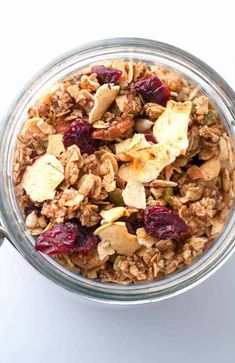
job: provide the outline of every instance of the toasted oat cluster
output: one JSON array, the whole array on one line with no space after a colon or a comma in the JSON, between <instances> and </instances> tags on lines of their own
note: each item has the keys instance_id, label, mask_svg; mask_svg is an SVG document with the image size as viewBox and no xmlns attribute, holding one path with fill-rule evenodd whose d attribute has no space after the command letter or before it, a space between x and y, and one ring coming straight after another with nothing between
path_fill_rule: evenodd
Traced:
<instances>
[{"instance_id":1,"label":"toasted oat cluster","mask_svg":"<svg viewBox=\"0 0 235 363\"><path fill-rule=\"evenodd\" d=\"M207 97L200 92L198 85L191 84L180 75L162 67L118 60L93 66L70 76L54 86L38 103L29 109L27 119L18 138L14 163L14 178L16 193L28 232L35 237L35 248L43 253L50 255L69 270L92 279L122 284L143 283L162 278L190 264L205 251L222 230L233 201L235 178L234 168L235 164L234 152L230 138L216 109Z\"/></svg>"}]
</instances>

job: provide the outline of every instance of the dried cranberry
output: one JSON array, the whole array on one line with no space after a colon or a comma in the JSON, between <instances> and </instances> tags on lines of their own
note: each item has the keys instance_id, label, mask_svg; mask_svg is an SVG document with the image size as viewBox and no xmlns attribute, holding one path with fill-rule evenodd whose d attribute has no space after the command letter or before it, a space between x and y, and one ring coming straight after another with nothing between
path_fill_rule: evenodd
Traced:
<instances>
[{"instance_id":1,"label":"dried cranberry","mask_svg":"<svg viewBox=\"0 0 235 363\"><path fill-rule=\"evenodd\" d=\"M173 239L185 237L189 231L187 226L183 220L174 212L166 207L160 206L149 206L144 210L143 215L143 222L146 230L149 235L154 237L158 237L162 239L169 239L167 238Z\"/></svg>"},{"instance_id":2,"label":"dried cranberry","mask_svg":"<svg viewBox=\"0 0 235 363\"><path fill-rule=\"evenodd\" d=\"M157 103L164 106L168 100L170 96L170 91L168 87L164 84L161 81L157 76L152 76L152 77L142 80L138 82L134 85L136 89L146 101L153 102Z\"/></svg>"},{"instance_id":3,"label":"dried cranberry","mask_svg":"<svg viewBox=\"0 0 235 363\"><path fill-rule=\"evenodd\" d=\"M156 139L152 133L146 133L144 134L146 141L151 142L155 144L157 143Z\"/></svg>"},{"instance_id":4,"label":"dried cranberry","mask_svg":"<svg viewBox=\"0 0 235 363\"><path fill-rule=\"evenodd\" d=\"M37 250L42 252L48 255L54 255L67 252L73 249L75 246L76 241L79 230L77 224L69 222L67 223L54 225L53 227L42 233L40 235L37 239L35 246Z\"/></svg>"},{"instance_id":5,"label":"dried cranberry","mask_svg":"<svg viewBox=\"0 0 235 363\"><path fill-rule=\"evenodd\" d=\"M130 234L136 235L136 230L139 228L143 227L143 222L137 217L137 213L132 213L130 217L128 217L125 221L127 229Z\"/></svg>"},{"instance_id":6,"label":"dried cranberry","mask_svg":"<svg viewBox=\"0 0 235 363\"><path fill-rule=\"evenodd\" d=\"M41 208L36 206L32 206L34 205L25 207L24 212L26 216L33 212L34 211L38 217L41 215Z\"/></svg>"},{"instance_id":7,"label":"dried cranberry","mask_svg":"<svg viewBox=\"0 0 235 363\"><path fill-rule=\"evenodd\" d=\"M48 255L54 255L64 253L71 251L77 251L82 254L86 254L96 247L99 241L99 238L91 233L88 229L79 225L74 222L67 222L64 224L59 224L55 225L51 228L41 234L38 238L35 245L36 249Z\"/></svg>"},{"instance_id":8,"label":"dried cranberry","mask_svg":"<svg viewBox=\"0 0 235 363\"><path fill-rule=\"evenodd\" d=\"M93 66L91 69L93 73L96 73L98 82L102 85L103 84L108 83L112 83L116 84L120 78L122 74L122 71L112 68L106 67L102 65L97 65L99 66Z\"/></svg>"},{"instance_id":9,"label":"dried cranberry","mask_svg":"<svg viewBox=\"0 0 235 363\"><path fill-rule=\"evenodd\" d=\"M96 149L96 142L92 137L92 133L94 130L92 126L87 122L83 120L76 120L78 121L74 121L71 125L67 127L64 133L63 140L65 147L68 147L75 144L76 145L80 148L81 152L81 153L85 153L92 154Z\"/></svg>"}]
</instances>

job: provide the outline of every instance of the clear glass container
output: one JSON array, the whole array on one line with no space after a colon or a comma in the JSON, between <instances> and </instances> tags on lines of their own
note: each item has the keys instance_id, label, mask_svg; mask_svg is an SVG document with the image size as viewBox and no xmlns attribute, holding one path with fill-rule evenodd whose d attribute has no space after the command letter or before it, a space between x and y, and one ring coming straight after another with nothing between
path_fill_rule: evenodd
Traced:
<instances>
[{"instance_id":1,"label":"clear glass container","mask_svg":"<svg viewBox=\"0 0 235 363\"><path fill-rule=\"evenodd\" d=\"M7 237L23 257L35 268L45 276L63 287L82 296L98 301L115 304L133 304L159 301L181 293L191 288L209 276L226 261L233 251L235 246L234 211L234 206L223 232L207 251L191 265L164 279L149 283L126 286L109 283L103 283L87 279L71 272L64 268L49 257L41 254L34 249L34 238L28 234L16 200L12 178L13 157L17 136L26 118L28 108L37 102L44 92L48 90L52 85L76 71L95 63L116 59L143 61L150 64L158 64L169 67L198 85L202 91L214 102L218 109L234 142L235 120L235 94L229 86L214 70L197 58L173 46L151 40L132 38L118 38L98 41L81 46L59 57L36 74L18 95L8 111L0 126L1 139L0 150L1 155L0 162L0 178L1 182L0 195L0 212L2 223L0 230L0 235Z\"/></svg>"}]
</instances>

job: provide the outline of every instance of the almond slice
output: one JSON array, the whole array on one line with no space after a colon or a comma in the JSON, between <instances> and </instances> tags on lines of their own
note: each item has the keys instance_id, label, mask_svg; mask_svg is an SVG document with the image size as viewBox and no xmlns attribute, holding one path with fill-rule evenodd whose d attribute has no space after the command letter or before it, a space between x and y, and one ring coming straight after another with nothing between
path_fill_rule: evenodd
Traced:
<instances>
[{"instance_id":1,"label":"almond slice","mask_svg":"<svg viewBox=\"0 0 235 363\"><path fill-rule=\"evenodd\" d=\"M127 208L121 207L115 207L108 210L102 210L100 214L103 219L103 220L101 223L101 224L106 223L111 223L115 221L124 216L128 216L129 214L126 209Z\"/></svg>"},{"instance_id":2,"label":"almond slice","mask_svg":"<svg viewBox=\"0 0 235 363\"><path fill-rule=\"evenodd\" d=\"M101 118L105 112L115 99L118 93L120 88L119 86L115 86L111 84L105 84L101 86L100 86L96 92L94 98L94 105L90 112L89 117L89 123L93 123Z\"/></svg>"},{"instance_id":3,"label":"almond slice","mask_svg":"<svg viewBox=\"0 0 235 363\"><path fill-rule=\"evenodd\" d=\"M124 222L116 222L112 224L105 224L97 229L94 233L100 237L101 241L109 243L109 247L116 251L119 255L132 256L135 251L140 248L140 246L135 235L128 233L126 226Z\"/></svg>"},{"instance_id":4,"label":"almond slice","mask_svg":"<svg viewBox=\"0 0 235 363\"><path fill-rule=\"evenodd\" d=\"M145 209L146 207L146 196L145 189L143 184L132 181L129 181L126 186L126 187L122 193L123 199L126 205L136 208L141 209Z\"/></svg>"},{"instance_id":5,"label":"almond slice","mask_svg":"<svg viewBox=\"0 0 235 363\"><path fill-rule=\"evenodd\" d=\"M221 166L219 159L216 157L213 158L207 161L200 166L200 170L206 175L207 180L211 180L218 177L218 176L220 172Z\"/></svg>"}]
</instances>

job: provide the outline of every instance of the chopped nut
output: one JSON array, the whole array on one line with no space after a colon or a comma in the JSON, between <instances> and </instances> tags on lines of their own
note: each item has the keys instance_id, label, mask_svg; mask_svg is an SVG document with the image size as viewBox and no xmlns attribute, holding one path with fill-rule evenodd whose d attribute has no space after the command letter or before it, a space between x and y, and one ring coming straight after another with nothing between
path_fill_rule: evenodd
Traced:
<instances>
[{"instance_id":1,"label":"chopped nut","mask_svg":"<svg viewBox=\"0 0 235 363\"><path fill-rule=\"evenodd\" d=\"M99 214L102 216L103 220L101 223L101 224L106 223L111 223L115 221L124 216L128 216L129 214L126 209L127 208L121 207L115 207L108 210L104 210Z\"/></svg>"},{"instance_id":2,"label":"chopped nut","mask_svg":"<svg viewBox=\"0 0 235 363\"><path fill-rule=\"evenodd\" d=\"M119 138L122 138L131 136L134 123L132 117L127 116L125 117L124 117L118 121L114 121L108 128L94 131L92 135L93 138L96 139L106 140L110 141L115 140Z\"/></svg>"},{"instance_id":3,"label":"chopped nut","mask_svg":"<svg viewBox=\"0 0 235 363\"><path fill-rule=\"evenodd\" d=\"M100 86L97 80L92 77L95 75L88 76L84 74L85 75L82 75L80 82L80 87L83 88L87 89L87 90L92 92L97 90L99 87Z\"/></svg>"}]
</instances>

